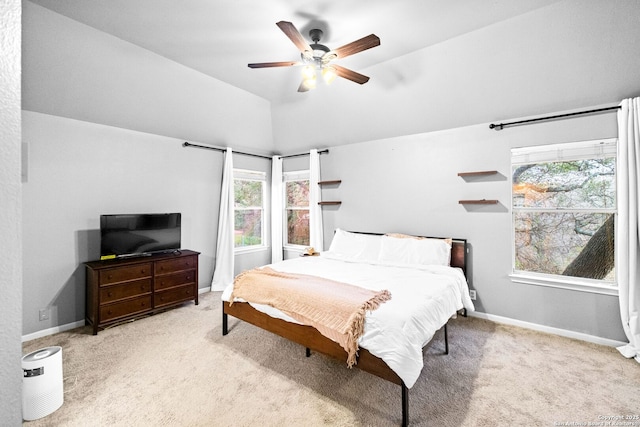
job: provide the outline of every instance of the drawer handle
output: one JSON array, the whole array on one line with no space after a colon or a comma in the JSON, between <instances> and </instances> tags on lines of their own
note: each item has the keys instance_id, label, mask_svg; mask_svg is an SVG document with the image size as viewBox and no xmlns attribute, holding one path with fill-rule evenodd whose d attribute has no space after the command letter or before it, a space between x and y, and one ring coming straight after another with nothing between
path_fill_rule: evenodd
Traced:
<instances>
[{"instance_id":1,"label":"drawer handle","mask_svg":"<svg viewBox=\"0 0 640 427\"><path fill-rule=\"evenodd\" d=\"M108 292L107 295L108 297L112 297L112 295L113 297L112 292Z\"/></svg>"},{"instance_id":2,"label":"drawer handle","mask_svg":"<svg viewBox=\"0 0 640 427\"><path fill-rule=\"evenodd\" d=\"M186 278L187 280L191 280L191 276L189 275L187 275Z\"/></svg>"},{"instance_id":3,"label":"drawer handle","mask_svg":"<svg viewBox=\"0 0 640 427\"><path fill-rule=\"evenodd\" d=\"M145 290L145 286L143 285L142 284L140 288L142 292L143 291Z\"/></svg>"},{"instance_id":4,"label":"drawer handle","mask_svg":"<svg viewBox=\"0 0 640 427\"><path fill-rule=\"evenodd\" d=\"M112 314L112 310L108 310L107 314L110 315Z\"/></svg>"},{"instance_id":5,"label":"drawer handle","mask_svg":"<svg viewBox=\"0 0 640 427\"><path fill-rule=\"evenodd\" d=\"M144 274L146 273L145 269L141 269L141 273Z\"/></svg>"},{"instance_id":6,"label":"drawer handle","mask_svg":"<svg viewBox=\"0 0 640 427\"><path fill-rule=\"evenodd\" d=\"M107 276L108 279L112 279L112 275L110 274L108 275Z\"/></svg>"},{"instance_id":7,"label":"drawer handle","mask_svg":"<svg viewBox=\"0 0 640 427\"><path fill-rule=\"evenodd\" d=\"M144 307L145 306L145 302L141 302L141 307Z\"/></svg>"}]
</instances>

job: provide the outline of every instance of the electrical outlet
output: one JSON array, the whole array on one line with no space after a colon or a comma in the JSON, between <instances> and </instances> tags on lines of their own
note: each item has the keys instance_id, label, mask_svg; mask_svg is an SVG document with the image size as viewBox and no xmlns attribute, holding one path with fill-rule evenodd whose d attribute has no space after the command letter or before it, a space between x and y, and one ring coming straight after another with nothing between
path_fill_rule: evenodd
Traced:
<instances>
[{"instance_id":1,"label":"electrical outlet","mask_svg":"<svg viewBox=\"0 0 640 427\"><path fill-rule=\"evenodd\" d=\"M476 300L476 290L469 290L470 299L472 300Z\"/></svg>"},{"instance_id":2,"label":"electrical outlet","mask_svg":"<svg viewBox=\"0 0 640 427\"><path fill-rule=\"evenodd\" d=\"M50 315L49 314L49 309L47 308L41 308L39 311L39 320L42 321L49 320Z\"/></svg>"}]
</instances>

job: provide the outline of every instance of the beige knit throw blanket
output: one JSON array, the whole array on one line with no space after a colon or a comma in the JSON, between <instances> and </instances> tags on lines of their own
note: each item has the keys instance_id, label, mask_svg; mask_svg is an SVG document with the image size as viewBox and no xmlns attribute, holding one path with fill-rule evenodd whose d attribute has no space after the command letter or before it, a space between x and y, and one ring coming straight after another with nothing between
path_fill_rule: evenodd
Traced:
<instances>
[{"instance_id":1,"label":"beige knit throw blanket","mask_svg":"<svg viewBox=\"0 0 640 427\"><path fill-rule=\"evenodd\" d=\"M240 298L248 302L269 305L285 313L300 323L314 327L323 335L341 345L347 353L347 366L352 367L356 362L358 340L364 330L365 311L375 309L382 303L392 298L388 290L376 291L315 276L278 272L266 266L241 273L235 279L229 304L233 304L234 298Z\"/></svg>"}]
</instances>

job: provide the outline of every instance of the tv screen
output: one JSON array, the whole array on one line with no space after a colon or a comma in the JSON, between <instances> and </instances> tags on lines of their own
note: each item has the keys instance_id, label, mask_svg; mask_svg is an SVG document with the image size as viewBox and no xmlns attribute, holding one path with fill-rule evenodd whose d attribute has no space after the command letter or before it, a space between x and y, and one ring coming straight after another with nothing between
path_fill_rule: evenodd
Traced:
<instances>
[{"instance_id":1,"label":"tv screen","mask_svg":"<svg viewBox=\"0 0 640 427\"><path fill-rule=\"evenodd\" d=\"M101 245L101 259L149 254L159 252L170 252L181 248L181 213L163 213L161 214L124 214L100 215Z\"/></svg>"}]
</instances>

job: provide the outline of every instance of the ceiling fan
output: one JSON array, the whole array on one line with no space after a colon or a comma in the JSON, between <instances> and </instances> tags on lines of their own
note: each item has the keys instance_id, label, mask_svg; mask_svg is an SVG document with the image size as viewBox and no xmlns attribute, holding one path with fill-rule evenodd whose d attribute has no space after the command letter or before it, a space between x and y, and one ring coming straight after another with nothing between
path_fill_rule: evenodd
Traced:
<instances>
[{"instance_id":1,"label":"ceiling fan","mask_svg":"<svg viewBox=\"0 0 640 427\"><path fill-rule=\"evenodd\" d=\"M380 45L380 40L376 35L372 34L333 50L319 43L323 33L320 29L310 29L309 36L314 43L309 44L291 22L281 21L276 24L295 45L301 52L301 61L287 61L247 64L251 68L265 68L274 67L303 66L303 80L298 89L299 92L305 92L316 87L316 79L317 71L320 71L325 81L329 84L338 76L360 84L367 83L369 77L333 63L334 60L343 58Z\"/></svg>"}]
</instances>

